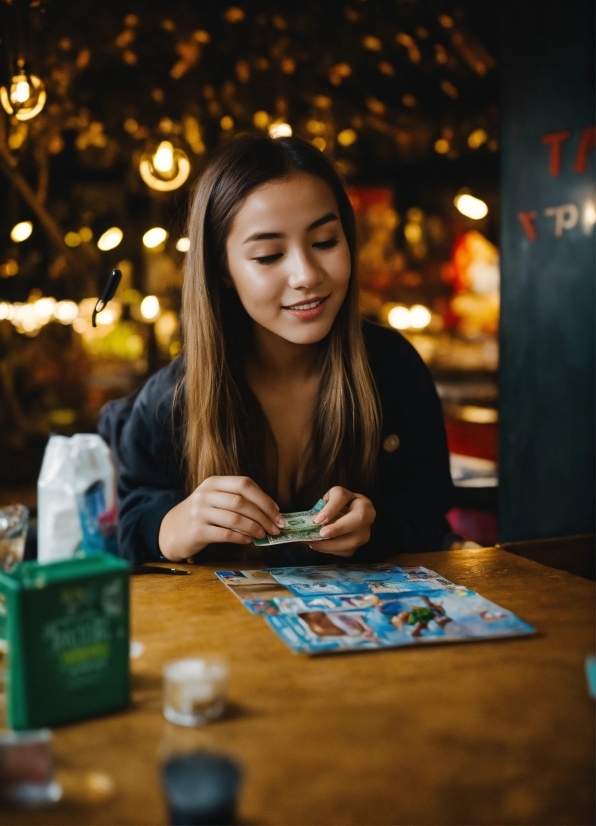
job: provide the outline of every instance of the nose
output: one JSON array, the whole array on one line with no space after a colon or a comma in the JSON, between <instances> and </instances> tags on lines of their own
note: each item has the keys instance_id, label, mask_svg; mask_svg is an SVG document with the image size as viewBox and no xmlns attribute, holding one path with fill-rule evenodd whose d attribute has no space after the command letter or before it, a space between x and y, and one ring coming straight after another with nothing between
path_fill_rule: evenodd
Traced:
<instances>
[{"instance_id":1,"label":"nose","mask_svg":"<svg viewBox=\"0 0 596 826\"><path fill-rule=\"evenodd\" d=\"M289 268L290 274L288 280L289 286L293 289L309 289L314 287L321 283L323 279L323 273L318 264L305 250L300 249L295 251L289 262Z\"/></svg>"}]
</instances>

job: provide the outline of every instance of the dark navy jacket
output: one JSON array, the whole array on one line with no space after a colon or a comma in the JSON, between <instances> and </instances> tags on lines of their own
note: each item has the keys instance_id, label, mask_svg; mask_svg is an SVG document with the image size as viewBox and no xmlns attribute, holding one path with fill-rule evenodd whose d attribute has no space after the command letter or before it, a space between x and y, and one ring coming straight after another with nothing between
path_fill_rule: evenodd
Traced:
<instances>
[{"instance_id":1,"label":"dark navy jacket","mask_svg":"<svg viewBox=\"0 0 596 826\"><path fill-rule=\"evenodd\" d=\"M352 561L378 561L397 553L440 550L450 529L444 513L451 507L452 489L444 424L439 400L429 371L411 344L395 331L364 321L364 332L371 369L377 386L382 408L382 436L378 457L376 486L371 498L377 513L369 543L356 552ZM116 452L119 466L119 542L121 555L138 563L162 558L158 544L160 524L166 513L185 498L182 452L182 431L172 407L173 394L181 364L178 359L151 377L137 395L123 423L118 424ZM342 561L337 557L321 554L299 545L280 545L263 559L271 565L318 564ZM242 546L213 544L196 556L197 561L230 561L235 559L263 561L255 546Z\"/></svg>"}]
</instances>

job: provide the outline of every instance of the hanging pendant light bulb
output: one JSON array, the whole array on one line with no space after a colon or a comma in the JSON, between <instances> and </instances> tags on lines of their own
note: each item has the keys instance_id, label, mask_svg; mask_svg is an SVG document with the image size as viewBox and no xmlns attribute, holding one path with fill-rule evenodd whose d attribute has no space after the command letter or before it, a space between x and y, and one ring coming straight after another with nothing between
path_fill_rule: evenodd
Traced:
<instances>
[{"instance_id":1,"label":"hanging pendant light bulb","mask_svg":"<svg viewBox=\"0 0 596 826\"><path fill-rule=\"evenodd\" d=\"M187 155L182 149L174 147L170 140L162 140L153 152L145 152L140 159L139 171L142 179L151 188L160 191L172 191L183 185L190 173L190 163Z\"/></svg>"},{"instance_id":2,"label":"hanging pendant light bulb","mask_svg":"<svg viewBox=\"0 0 596 826\"><path fill-rule=\"evenodd\" d=\"M170 141L164 140L159 144L158 148L153 157L153 165L156 170L163 175L170 175L174 166L174 149L172 144Z\"/></svg>"},{"instance_id":3,"label":"hanging pendant light bulb","mask_svg":"<svg viewBox=\"0 0 596 826\"><path fill-rule=\"evenodd\" d=\"M28 73L22 67L18 74L13 76L10 87L4 86L0 87L0 101L4 109L9 115L13 115L20 121L30 120L41 112L45 104L47 96L43 82L36 76Z\"/></svg>"}]
</instances>

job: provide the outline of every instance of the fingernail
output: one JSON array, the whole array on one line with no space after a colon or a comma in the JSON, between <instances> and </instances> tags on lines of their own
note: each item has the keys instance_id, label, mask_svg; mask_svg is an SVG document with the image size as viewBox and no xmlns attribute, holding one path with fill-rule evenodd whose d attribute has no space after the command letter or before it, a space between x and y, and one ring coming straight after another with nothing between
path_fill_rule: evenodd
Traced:
<instances>
[{"instance_id":1,"label":"fingernail","mask_svg":"<svg viewBox=\"0 0 596 826\"><path fill-rule=\"evenodd\" d=\"M320 534L322 537L326 537L330 535L330 529L323 528L320 532Z\"/></svg>"},{"instance_id":2,"label":"fingernail","mask_svg":"<svg viewBox=\"0 0 596 826\"><path fill-rule=\"evenodd\" d=\"M275 518L275 522L280 528L284 528L287 527L286 524L285 520L280 516Z\"/></svg>"},{"instance_id":3,"label":"fingernail","mask_svg":"<svg viewBox=\"0 0 596 826\"><path fill-rule=\"evenodd\" d=\"M279 535L280 533L280 529L275 525L273 525L273 527L271 531L271 534L275 535Z\"/></svg>"}]
</instances>

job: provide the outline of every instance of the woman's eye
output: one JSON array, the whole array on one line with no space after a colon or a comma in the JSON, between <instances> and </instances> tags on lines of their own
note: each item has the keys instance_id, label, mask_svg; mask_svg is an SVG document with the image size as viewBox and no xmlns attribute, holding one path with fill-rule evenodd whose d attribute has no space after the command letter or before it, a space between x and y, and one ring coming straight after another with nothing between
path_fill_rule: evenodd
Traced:
<instances>
[{"instance_id":1,"label":"woman's eye","mask_svg":"<svg viewBox=\"0 0 596 826\"><path fill-rule=\"evenodd\" d=\"M339 238L332 238L325 241L317 242L312 245L318 249L329 249L337 245Z\"/></svg>"},{"instance_id":2,"label":"woman's eye","mask_svg":"<svg viewBox=\"0 0 596 826\"><path fill-rule=\"evenodd\" d=\"M260 265L266 265L271 264L278 260L278 259L282 257L282 253L276 253L278 254L267 255L269 256L256 257L252 260L256 260Z\"/></svg>"}]
</instances>

